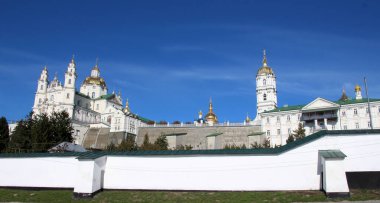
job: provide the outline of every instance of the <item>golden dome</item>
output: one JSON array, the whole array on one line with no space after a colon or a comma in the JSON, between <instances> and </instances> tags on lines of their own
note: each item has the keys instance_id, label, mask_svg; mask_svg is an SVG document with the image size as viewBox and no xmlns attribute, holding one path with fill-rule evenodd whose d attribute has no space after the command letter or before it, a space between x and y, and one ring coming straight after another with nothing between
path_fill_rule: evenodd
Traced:
<instances>
[{"instance_id":1,"label":"golden dome","mask_svg":"<svg viewBox=\"0 0 380 203\"><path fill-rule=\"evenodd\" d=\"M355 92L357 92L361 91L361 87L358 85L356 85L355 88Z\"/></svg>"},{"instance_id":2,"label":"golden dome","mask_svg":"<svg viewBox=\"0 0 380 203\"><path fill-rule=\"evenodd\" d=\"M83 84L90 85L100 85L102 88L106 88L106 84L103 78L99 77L88 77L84 80Z\"/></svg>"},{"instance_id":3,"label":"golden dome","mask_svg":"<svg viewBox=\"0 0 380 203\"><path fill-rule=\"evenodd\" d=\"M217 117L213 112L212 101L210 97L209 110L210 111L206 114L205 118L207 122L217 123L218 122Z\"/></svg>"},{"instance_id":4,"label":"golden dome","mask_svg":"<svg viewBox=\"0 0 380 203\"><path fill-rule=\"evenodd\" d=\"M270 74L274 75L274 73L272 69L272 68L267 65L266 53L264 49L263 54L263 66L260 68L259 69L257 73L257 75L266 74Z\"/></svg>"}]
</instances>

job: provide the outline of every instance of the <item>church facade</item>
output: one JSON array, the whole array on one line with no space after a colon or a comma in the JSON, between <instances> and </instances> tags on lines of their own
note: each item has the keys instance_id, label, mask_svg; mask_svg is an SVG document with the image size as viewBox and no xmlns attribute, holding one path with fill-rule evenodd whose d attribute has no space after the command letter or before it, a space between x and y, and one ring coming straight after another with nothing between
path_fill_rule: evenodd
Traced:
<instances>
[{"instance_id":1,"label":"church facade","mask_svg":"<svg viewBox=\"0 0 380 203\"><path fill-rule=\"evenodd\" d=\"M78 136L76 142L80 143L83 139L88 128L94 127L101 128L109 128L111 132L125 132L133 134L137 134L138 127L143 125L146 120L134 114L130 111L128 99L125 106L122 105L121 93L115 94L114 92L109 94L105 80L100 75L100 70L97 63L91 70L90 76L86 77L80 86L80 90L76 91L77 76L76 65L73 57L68 65L65 75L64 83L63 84L58 80L57 75L50 82L47 67L45 66L38 80L38 84L33 107L34 114L41 114L43 113L50 114L55 111L66 111L72 120L74 129L74 135Z\"/></svg>"}]
</instances>

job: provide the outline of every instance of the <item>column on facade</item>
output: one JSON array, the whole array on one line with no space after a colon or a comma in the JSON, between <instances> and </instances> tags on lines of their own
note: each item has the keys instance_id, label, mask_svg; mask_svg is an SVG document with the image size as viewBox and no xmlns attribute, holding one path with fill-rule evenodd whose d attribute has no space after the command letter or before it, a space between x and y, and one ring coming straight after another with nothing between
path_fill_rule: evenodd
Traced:
<instances>
[{"instance_id":1,"label":"column on facade","mask_svg":"<svg viewBox=\"0 0 380 203\"><path fill-rule=\"evenodd\" d=\"M314 121L314 128L317 129L318 127L318 120L316 118Z\"/></svg>"},{"instance_id":2,"label":"column on facade","mask_svg":"<svg viewBox=\"0 0 380 203\"><path fill-rule=\"evenodd\" d=\"M327 130L327 118L324 118L324 126Z\"/></svg>"}]
</instances>

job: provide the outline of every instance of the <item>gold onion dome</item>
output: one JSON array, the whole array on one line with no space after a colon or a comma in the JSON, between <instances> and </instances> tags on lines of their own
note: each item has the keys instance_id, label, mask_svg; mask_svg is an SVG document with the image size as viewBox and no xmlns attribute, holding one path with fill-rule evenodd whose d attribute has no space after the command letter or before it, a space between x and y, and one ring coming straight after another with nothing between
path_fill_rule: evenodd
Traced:
<instances>
[{"instance_id":1,"label":"gold onion dome","mask_svg":"<svg viewBox=\"0 0 380 203\"><path fill-rule=\"evenodd\" d=\"M103 78L98 75L99 76L92 76L86 77L86 78L83 83L83 84L90 85L99 85L103 88L106 88L106 84ZM100 71L97 64L93 67L92 71L93 70L94 72L94 70L98 72L100 72Z\"/></svg>"},{"instance_id":2,"label":"gold onion dome","mask_svg":"<svg viewBox=\"0 0 380 203\"><path fill-rule=\"evenodd\" d=\"M218 122L217 117L213 112L212 101L210 97L209 110L210 111L206 114L205 119L209 122L217 123Z\"/></svg>"},{"instance_id":3,"label":"gold onion dome","mask_svg":"<svg viewBox=\"0 0 380 203\"><path fill-rule=\"evenodd\" d=\"M259 69L257 73L257 75L266 74L270 74L274 75L274 73L271 67L268 66L267 63L266 53L264 49L263 54L263 66L260 68Z\"/></svg>"},{"instance_id":4,"label":"gold onion dome","mask_svg":"<svg viewBox=\"0 0 380 203\"><path fill-rule=\"evenodd\" d=\"M355 92L357 92L361 91L361 87L358 85L356 85L355 88Z\"/></svg>"}]
</instances>

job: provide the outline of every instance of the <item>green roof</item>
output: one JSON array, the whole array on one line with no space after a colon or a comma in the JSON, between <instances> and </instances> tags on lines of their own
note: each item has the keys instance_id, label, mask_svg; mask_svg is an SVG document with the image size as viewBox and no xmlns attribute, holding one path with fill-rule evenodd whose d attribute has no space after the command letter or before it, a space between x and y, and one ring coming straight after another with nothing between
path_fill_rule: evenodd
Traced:
<instances>
[{"instance_id":1,"label":"green roof","mask_svg":"<svg viewBox=\"0 0 380 203\"><path fill-rule=\"evenodd\" d=\"M344 159L346 156L342 151L338 150L320 150L319 153L322 157L327 158L335 158Z\"/></svg>"},{"instance_id":2,"label":"green roof","mask_svg":"<svg viewBox=\"0 0 380 203\"><path fill-rule=\"evenodd\" d=\"M172 133L168 134L163 134L166 136L178 136L185 135L188 133Z\"/></svg>"},{"instance_id":3,"label":"green roof","mask_svg":"<svg viewBox=\"0 0 380 203\"><path fill-rule=\"evenodd\" d=\"M265 113L279 112L284 111L299 110L303 108L306 105L293 105L295 106L291 106L279 107L275 109L268 111L263 112ZM340 105L346 105L350 104L363 103L367 102L367 98L363 98L361 99L350 99L342 101L341 100L335 101L333 102ZM380 99L376 99L370 98L369 101L372 102L380 101Z\"/></svg>"},{"instance_id":4,"label":"green roof","mask_svg":"<svg viewBox=\"0 0 380 203\"><path fill-rule=\"evenodd\" d=\"M96 100L106 99L107 100L112 98L116 95L114 94L106 94L108 95L103 95L95 99Z\"/></svg>"},{"instance_id":5,"label":"green roof","mask_svg":"<svg viewBox=\"0 0 380 203\"><path fill-rule=\"evenodd\" d=\"M301 109L306 105L297 105L293 106L289 106L279 107L275 109L268 111L263 112L265 113L279 112L284 111L299 110Z\"/></svg>"},{"instance_id":6,"label":"green roof","mask_svg":"<svg viewBox=\"0 0 380 203\"><path fill-rule=\"evenodd\" d=\"M217 133L213 133L206 136L207 137L212 137L217 136L222 134L224 133L220 133L216 132Z\"/></svg>"},{"instance_id":7,"label":"green roof","mask_svg":"<svg viewBox=\"0 0 380 203\"><path fill-rule=\"evenodd\" d=\"M253 133L247 135L247 136L251 136L262 135L266 133L264 132L253 132Z\"/></svg>"},{"instance_id":8,"label":"green roof","mask_svg":"<svg viewBox=\"0 0 380 203\"><path fill-rule=\"evenodd\" d=\"M342 101L339 100L334 103L336 103L342 105L354 104L359 103L363 103L368 102L367 98L364 98L360 99L350 99ZM370 98L369 101L371 102L380 101L380 99L376 99Z\"/></svg>"},{"instance_id":9,"label":"green roof","mask_svg":"<svg viewBox=\"0 0 380 203\"><path fill-rule=\"evenodd\" d=\"M277 155L283 153L314 141L325 136L345 136L361 134L380 134L380 129L376 129L374 130L337 130L331 131L323 130L305 137L305 138L292 142L280 147L274 148L246 149L226 149L204 150L176 150L154 151L140 151L118 152L99 151L95 152L74 152L40 153L0 153L0 158L21 158L44 157L71 157L69 156L77 157L77 159L82 160L95 159L104 156L150 156L187 155ZM330 156L343 156L338 154L327 155Z\"/></svg>"}]
</instances>

